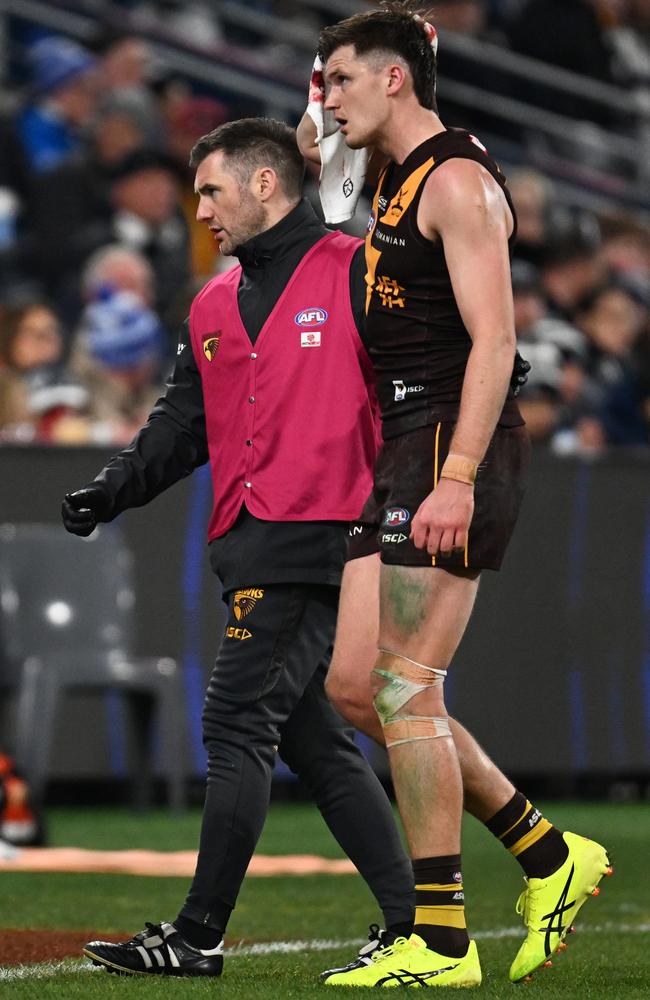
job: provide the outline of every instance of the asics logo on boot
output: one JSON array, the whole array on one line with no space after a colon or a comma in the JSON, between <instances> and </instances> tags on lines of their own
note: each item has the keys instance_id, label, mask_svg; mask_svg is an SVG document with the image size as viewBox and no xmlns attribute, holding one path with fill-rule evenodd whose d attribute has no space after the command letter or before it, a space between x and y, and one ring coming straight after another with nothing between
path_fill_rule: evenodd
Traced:
<instances>
[{"instance_id":1,"label":"asics logo on boot","mask_svg":"<svg viewBox=\"0 0 650 1000\"><path fill-rule=\"evenodd\" d=\"M562 924L562 918L563 914L573 909L577 901L574 899L567 903L570 885L572 881L575 869L573 864L566 882L553 910L542 917L542 921L549 920L546 925L539 928L540 933L545 931L545 951L548 956L552 953L551 938L551 934L555 933L562 936L569 922ZM557 923L553 923L555 918L557 918Z\"/></svg>"},{"instance_id":2,"label":"asics logo on boot","mask_svg":"<svg viewBox=\"0 0 650 1000\"><path fill-rule=\"evenodd\" d=\"M400 983L400 985L413 986L416 984L420 986L425 986L427 980L437 977L443 973L451 971L457 968L459 963L450 966L428 971L418 973L410 972L402 969L385 977L378 981L375 985L380 986L390 982Z\"/></svg>"}]
</instances>

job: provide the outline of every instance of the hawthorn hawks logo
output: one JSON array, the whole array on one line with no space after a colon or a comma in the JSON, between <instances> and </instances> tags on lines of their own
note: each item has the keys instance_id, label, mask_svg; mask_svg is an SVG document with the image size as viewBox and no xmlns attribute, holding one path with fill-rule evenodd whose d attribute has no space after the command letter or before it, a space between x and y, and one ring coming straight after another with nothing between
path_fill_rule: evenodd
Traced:
<instances>
[{"instance_id":1,"label":"hawthorn hawks logo","mask_svg":"<svg viewBox=\"0 0 650 1000\"><path fill-rule=\"evenodd\" d=\"M204 337L203 344L203 350L206 357L209 362L213 361L218 349L221 337L221 331L209 334Z\"/></svg>"},{"instance_id":2,"label":"hawthorn hawks logo","mask_svg":"<svg viewBox=\"0 0 650 1000\"><path fill-rule=\"evenodd\" d=\"M261 600L264 596L264 590L257 588L247 588L249 589L240 590L235 593L233 604L233 611L235 618L239 621L252 612L258 600Z\"/></svg>"}]
</instances>

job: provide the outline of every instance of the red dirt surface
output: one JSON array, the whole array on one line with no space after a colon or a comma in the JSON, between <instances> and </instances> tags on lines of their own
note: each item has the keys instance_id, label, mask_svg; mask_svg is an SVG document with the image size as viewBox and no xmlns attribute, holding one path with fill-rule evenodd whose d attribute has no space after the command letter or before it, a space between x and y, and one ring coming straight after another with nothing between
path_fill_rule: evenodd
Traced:
<instances>
[{"instance_id":1,"label":"red dirt surface","mask_svg":"<svg viewBox=\"0 0 650 1000\"><path fill-rule=\"evenodd\" d=\"M70 957L81 957L82 948L89 941L99 939L110 941L124 940L129 934L99 933L95 930L86 931L26 930L1 929L0 934L0 961L3 966L15 966L57 960Z\"/></svg>"},{"instance_id":2,"label":"red dirt surface","mask_svg":"<svg viewBox=\"0 0 650 1000\"><path fill-rule=\"evenodd\" d=\"M92 872L131 874L151 876L193 876L196 864L196 851L162 852L139 850L107 851L90 850L73 847L55 848L22 848L16 858L0 860L0 871L15 872L23 871ZM349 859L327 859L313 855L295 855L273 856L255 855L252 859L246 876L306 875L326 873L333 874L353 874L357 871Z\"/></svg>"}]
</instances>

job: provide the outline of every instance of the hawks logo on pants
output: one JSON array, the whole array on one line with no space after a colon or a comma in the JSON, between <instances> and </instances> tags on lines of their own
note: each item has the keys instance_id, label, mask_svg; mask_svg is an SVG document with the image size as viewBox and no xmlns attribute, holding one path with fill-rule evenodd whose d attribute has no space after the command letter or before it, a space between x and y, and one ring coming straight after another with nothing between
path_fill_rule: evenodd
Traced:
<instances>
[{"instance_id":1,"label":"hawks logo on pants","mask_svg":"<svg viewBox=\"0 0 650 1000\"><path fill-rule=\"evenodd\" d=\"M264 599L264 590L256 588L247 588L249 589L240 590L235 593L233 604L233 611L235 618L239 621L252 612L258 600Z\"/></svg>"}]
</instances>

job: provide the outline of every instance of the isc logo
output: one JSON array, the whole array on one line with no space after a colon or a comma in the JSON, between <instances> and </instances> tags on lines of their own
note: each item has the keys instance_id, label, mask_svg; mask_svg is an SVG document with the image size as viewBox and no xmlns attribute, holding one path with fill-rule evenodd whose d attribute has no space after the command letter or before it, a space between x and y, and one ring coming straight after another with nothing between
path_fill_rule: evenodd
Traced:
<instances>
[{"instance_id":1,"label":"isc logo","mask_svg":"<svg viewBox=\"0 0 650 1000\"><path fill-rule=\"evenodd\" d=\"M302 310L295 315L295 323L302 327L315 326L319 326L325 323L328 318L328 313L323 309L319 307L312 307Z\"/></svg>"}]
</instances>

